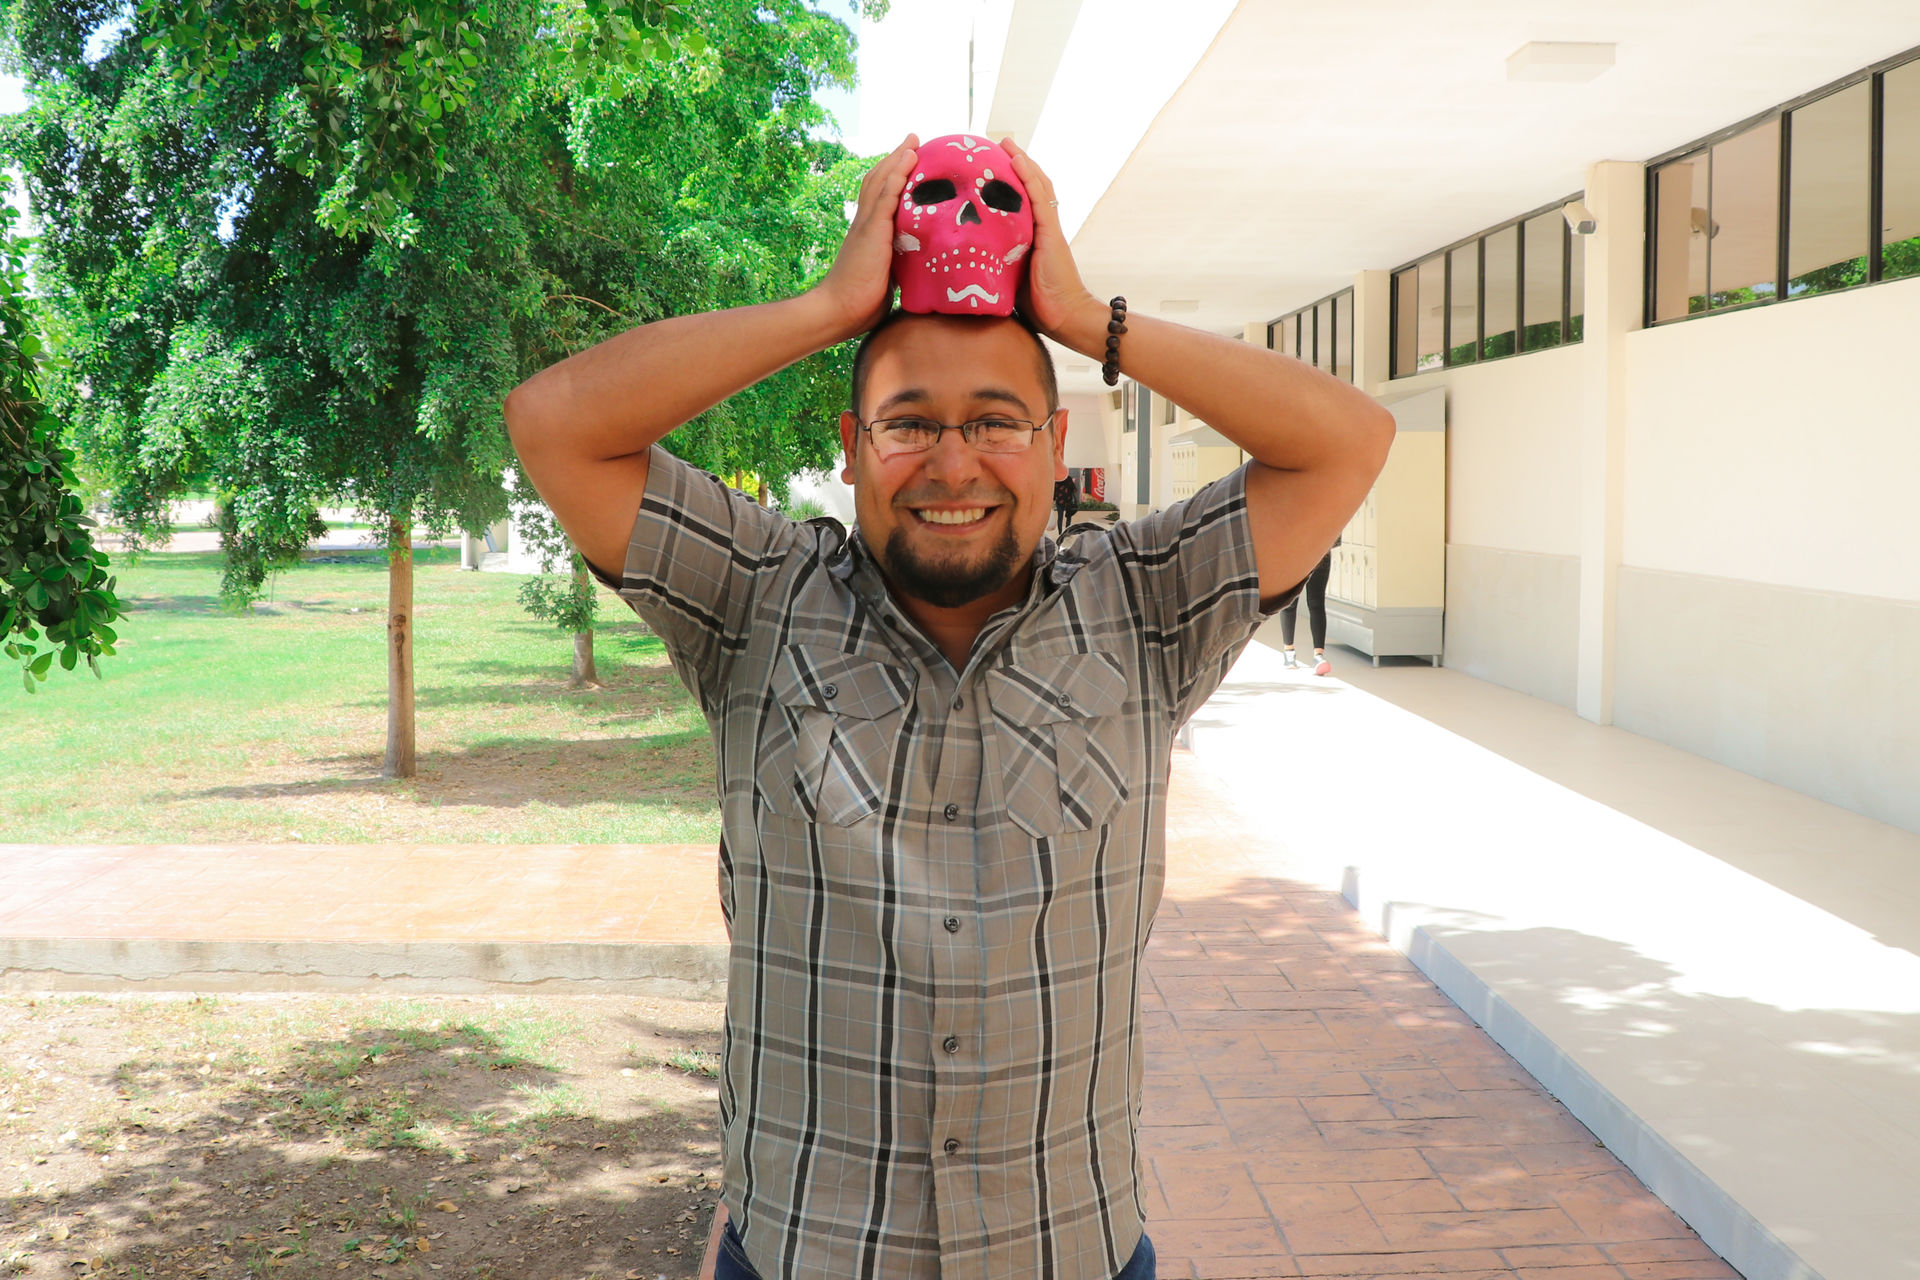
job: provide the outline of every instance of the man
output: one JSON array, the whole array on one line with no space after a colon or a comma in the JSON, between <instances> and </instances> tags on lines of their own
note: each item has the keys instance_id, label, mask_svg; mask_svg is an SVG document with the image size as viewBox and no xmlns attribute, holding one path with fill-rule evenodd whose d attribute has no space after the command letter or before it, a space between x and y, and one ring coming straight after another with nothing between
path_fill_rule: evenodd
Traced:
<instances>
[{"instance_id":1,"label":"man","mask_svg":"<svg viewBox=\"0 0 1920 1280\"><path fill-rule=\"evenodd\" d=\"M1067 428L1044 347L1017 319L887 315L893 217L919 145L912 135L866 176L844 245L824 281L798 298L641 326L539 373L511 394L506 418L524 467L582 552L659 633L714 729L722 816L721 897L733 937L721 1097L728 1221L720 1276L1103 1280L1152 1276L1135 1150L1143 1054L1137 975L1163 879L1164 807L1172 738L1267 616L1293 593L1370 489L1392 439L1391 419L1365 395L1286 356L1143 316L1131 319L1118 355L1123 370L1236 441L1255 461L1185 503L1062 549L1045 536ZM809 353L865 332L840 436L858 524L793 523L738 498L652 444L711 405ZM1020 310L1032 329L1101 360L1110 312L1079 281L1043 172L1007 142L1036 213L1034 247Z\"/></svg>"},{"instance_id":2,"label":"man","mask_svg":"<svg viewBox=\"0 0 1920 1280\"><path fill-rule=\"evenodd\" d=\"M1064 536L1079 508L1080 498L1078 484L1070 474L1056 482L1054 489L1054 503L1058 519L1058 534Z\"/></svg>"}]
</instances>

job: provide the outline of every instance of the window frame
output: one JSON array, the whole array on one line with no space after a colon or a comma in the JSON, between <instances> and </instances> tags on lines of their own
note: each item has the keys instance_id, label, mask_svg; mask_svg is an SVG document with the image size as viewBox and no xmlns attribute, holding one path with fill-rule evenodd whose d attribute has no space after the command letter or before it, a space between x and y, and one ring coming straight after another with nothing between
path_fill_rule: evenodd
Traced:
<instances>
[{"instance_id":1,"label":"window frame","mask_svg":"<svg viewBox=\"0 0 1920 1280\"><path fill-rule=\"evenodd\" d=\"M1884 209L1884 82L1886 74L1920 60L1920 46L1913 47L1689 142L1656 155L1645 162L1645 215L1643 326L1650 329L1795 301L1802 297L1831 297L1884 283L1882 228ZM1709 225L1712 219L1712 147L1774 121L1779 123L1777 242L1775 248L1776 294L1772 297L1718 308L1712 306L1711 236L1707 248L1707 307L1700 312L1655 319L1659 263L1653 229L1657 212L1657 179L1663 167L1702 151L1709 167ZM1868 140L1867 277L1859 284L1796 295L1788 294L1789 249L1791 242L1791 176L1793 113L1862 83L1869 83Z\"/></svg>"},{"instance_id":2,"label":"window frame","mask_svg":"<svg viewBox=\"0 0 1920 1280\"><path fill-rule=\"evenodd\" d=\"M1585 198L1583 189L1490 226L1424 254L1389 271L1389 381L1510 359L1581 342L1585 336L1570 338L1572 253L1575 239L1563 215L1564 205ZM1524 348L1526 323L1525 224L1549 212L1558 217L1562 244L1560 280L1560 341L1551 347ZM1443 284L1441 365L1435 369L1399 369L1400 297L1394 282L1405 271L1415 271L1435 257L1441 258ZM1503 356L1485 356L1486 239L1516 227L1515 349ZM1476 245L1476 331L1473 341L1475 358L1454 363L1452 324L1453 252L1471 245ZM1413 344L1416 364L1419 357L1417 331Z\"/></svg>"},{"instance_id":3,"label":"window frame","mask_svg":"<svg viewBox=\"0 0 1920 1280\"><path fill-rule=\"evenodd\" d=\"M1350 314L1354 304L1355 287L1348 286L1274 318L1266 323L1266 346L1317 368L1318 334L1318 314L1321 306L1330 306L1327 368L1322 370L1338 377L1339 337L1342 314ZM1281 330L1288 321L1292 321L1296 342L1294 350L1284 350L1275 344ZM1353 366L1352 352L1348 352L1348 368ZM1358 385L1353 379L1346 379L1350 385ZM1357 346L1357 329L1354 342Z\"/></svg>"}]
</instances>

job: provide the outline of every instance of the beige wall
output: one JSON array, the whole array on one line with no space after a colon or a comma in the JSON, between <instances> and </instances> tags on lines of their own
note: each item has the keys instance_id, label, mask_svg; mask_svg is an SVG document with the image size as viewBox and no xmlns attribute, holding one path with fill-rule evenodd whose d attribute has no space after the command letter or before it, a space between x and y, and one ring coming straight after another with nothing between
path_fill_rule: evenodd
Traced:
<instances>
[{"instance_id":1,"label":"beige wall","mask_svg":"<svg viewBox=\"0 0 1920 1280\"><path fill-rule=\"evenodd\" d=\"M1920 601L1920 353L1920 278L1629 334L1623 565L1895 600Z\"/></svg>"},{"instance_id":2,"label":"beige wall","mask_svg":"<svg viewBox=\"0 0 1920 1280\"><path fill-rule=\"evenodd\" d=\"M1577 430L1579 421L1578 382L1584 346L1575 345L1489 363L1395 380L1378 389L1394 395L1428 386L1448 387L1448 542L1489 548L1557 555L1579 554L1579 512Z\"/></svg>"}]
</instances>

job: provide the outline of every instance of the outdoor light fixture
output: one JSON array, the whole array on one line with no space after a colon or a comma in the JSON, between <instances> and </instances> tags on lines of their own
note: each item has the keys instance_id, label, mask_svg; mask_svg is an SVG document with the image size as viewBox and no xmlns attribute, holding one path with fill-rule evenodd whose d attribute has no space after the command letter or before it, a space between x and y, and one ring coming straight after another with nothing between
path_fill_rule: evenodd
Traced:
<instances>
[{"instance_id":1,"label":"outdoor light fixture","mask_svg":"<svg viewBox=\"0 0 1920 1280\"><path fill-rule=\"evenodd\" d=\"M1597 229L1597 220L1592 212L1579 200L1572 200L1563 206L1562 212L1573 234L1584 236L1593 234Z\"/></svg>"},{"instance_id":2,"label":"outdoor light fixture","mask_svg":"<svg viewBox=\"0 0 1920 1280\"><path fill-rule=\"evenodd\" d=\"M1591 81L1614 64L1616 44L1609 42L1566 42L1534 41L1522 46L1507 58L1507 79L1511 82L1546 82L1575 83Z\"/></svg>"}]
</instances>

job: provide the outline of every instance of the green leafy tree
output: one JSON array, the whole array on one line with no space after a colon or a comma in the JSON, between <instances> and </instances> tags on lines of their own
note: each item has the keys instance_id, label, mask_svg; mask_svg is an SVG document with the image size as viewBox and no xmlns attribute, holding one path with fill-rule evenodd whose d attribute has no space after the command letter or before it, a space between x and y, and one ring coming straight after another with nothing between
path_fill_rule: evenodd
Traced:
<instances>
[{"instance_id":1,"label":"green leafy tree","mask_svg":"<svg viewBox=\"0 0 1920 1280\"><path fill-rule=\"evenodd\" d=\"M60 444L60 425L40 400L37 372L41 341L26 291L26 266L22 243L11 232L17 216L12 206L0 205L0 636L7 658L21 661L23 683L31 694L56 662L71 672L82 657L97 676L99 656L113 654L117 636L111 624L121 613L105 553L95 549L72 467L74 454Z\"/></svg>"},{"instance_id":2,"label":"green leafy tree","mask_svg":"<svg viewBox=\"0 0 1920 1280\"><path fill-rule=\"evenodd\" d=\"M754 301L799 287L823 270L845 226L839 214L858 168L840 148L808 141L814 87L852 73L848 30L795 0L613 5L597 0L542 0L402 6L381 0L220 3L150 0L96 59L85 48L117 11L96 0L11 0L3 12L6 60L29 79L30 104L0 136L48 230L35 267L66 333L62 379L51 394L114 492L114 514L139 544L167 534L166 503L199 477L221 497L228 600L244 604L308 542L315 507L339 502L370 514L389 550L389 727L384 773L413 773L411 546L416 535L482 528L506 511L502 477L510 457L498 406L525 375L620 328L675 312ZM681 442L703 466L752 466L776 478L820 462L829 428L808 433L846 361L841 352L811 361L702 421Z\"/></svg>"},{"instance_id":3,"label":"green leafy tree","mask_svg":"<svg viewBox=\"0 0 1920 1280\"><path fill-rule=\"evenodd\" d=\"M600 687L594 656L593 631L598 612L597 586L584 559L572 546L558 522L529 483L516 471L511 493L514 516L513 538L524 540L539 570L522 584L517 599L531 616L550 624L573 638L573 663L569 689Z\"/></svg>"}]
</instances>

